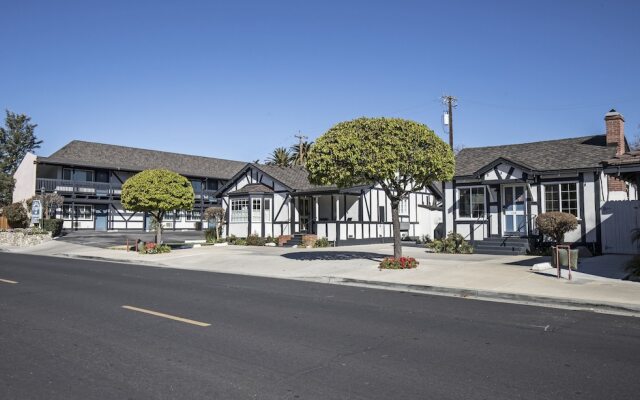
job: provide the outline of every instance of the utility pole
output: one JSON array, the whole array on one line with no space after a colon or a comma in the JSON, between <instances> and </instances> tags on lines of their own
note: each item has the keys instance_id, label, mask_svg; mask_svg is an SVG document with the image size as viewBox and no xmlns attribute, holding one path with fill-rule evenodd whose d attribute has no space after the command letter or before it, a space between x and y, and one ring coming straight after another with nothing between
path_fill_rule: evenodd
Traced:
<instances>
[{"instance_id":1,"label":"utility pole","mask_svg":"<svg viewBox=\"0 0 640 400\"><path fill-rule=\"evenodd\" d=\"M299 165L303 165L304 155L304 148L303 143L305 143L308 138L306 135L301 135L299 130L298 135L294 135L295 137L299 139L298 158Z\"/></svg>"},{"instance_id":2,"label":"utility pole","mask_svg":"<svg viewBox=\"0 0 640 400\"><path fill-rule=\"evenodd\" d=\"M457 105L457 98L453 96L449 95L443 95L441 98L444 105L448 107L449 137L449 143L452 151L454 147L453 134L453 110Z\"/></svg>"}]
</instances>

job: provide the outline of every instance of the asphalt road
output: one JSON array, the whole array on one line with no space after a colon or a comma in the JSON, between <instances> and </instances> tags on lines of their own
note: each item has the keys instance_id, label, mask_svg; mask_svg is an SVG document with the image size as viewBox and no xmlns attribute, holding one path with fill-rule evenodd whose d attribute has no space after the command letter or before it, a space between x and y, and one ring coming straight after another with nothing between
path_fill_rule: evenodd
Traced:
<instances>
[{"instance_id":1,"label":"asphalt road","mask_svg":"<svg viewBox=\"0 0 640 400\"><path fill-rule=\"evenodd\" d=\"M455 399L637 399L640 395L640 319L508 304L291 281L149 267L0 253L0 399ZM134 310L141 309L193 320L189 323Z\"/></svg>"}]
</instances>

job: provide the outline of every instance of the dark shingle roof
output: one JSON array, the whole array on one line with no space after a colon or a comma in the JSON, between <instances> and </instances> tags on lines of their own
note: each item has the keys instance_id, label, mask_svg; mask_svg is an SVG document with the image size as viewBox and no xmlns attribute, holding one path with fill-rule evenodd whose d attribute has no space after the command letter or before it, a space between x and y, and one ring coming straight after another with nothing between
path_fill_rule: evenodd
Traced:
<instances>
[{"instance_id":1,"label":"dark shingle roof","mask_svg":"<svg viewBox=\"0 0 640 400\"><path fill-rule=\"evenodd\" d=\"M228 160L160 151L75 140L69 143L48 157L39 157L37 162L75 165L80 166L138 171L155 168L161 168L168 169L181 174L196 177L206 177L224 179L229 179L247 164L246 162Z\"/></svg>"},{"instance_id":2,"label":"dark shingle roof","mask_svg":"<svg viewBox=\"0 0 640 400\"><path fill-rule=\"evenodd\" d=\"M304 167L300 166L282 167L273 165L259 164L254 164L256 168L257 168L295 191L333 190L338 188L335 186L327 186L315 185L309 182L309 176L308 172Z\"/></svg>"},{"instance_id":3,"label":"dark shingle roof","mask_svg":"<svg viewBox=\"0 0 640 400\"><path fill-rule=\"evenodd\" d=\"M606 165L620 166L625 165L640 165L640 150L634 150L608 159L603 162Z\"/></svg>"},{"instance_id":4,"label":"dark shingle roof","mask_svg":"<svg viewBox=\"0 0 640 400\"><path fill-rule=\"evenodd\" d=\"M235 191L228 193L231 194L242 194L263 193L273 193L273 189L268 186L261 183L256 183L254 184L249 184Z\"/></svg>"},{"instance_id":5,"label":"dark shingle roof","mask_svg":"<svg viewBox=\"0 0 640 400\"><path fill-rule=\"evenodd\" d=\"M498 146L471 148L466 148L460 151L456 157L456 169L455 176L470 176L483 167L500 158L506 159L538 172L547 171L584 169L601 167L602 161L610 158L614 155L616 150L615 146L607 147L605 134L589 136L537 142Z\"/></svg>"}]
</instances>

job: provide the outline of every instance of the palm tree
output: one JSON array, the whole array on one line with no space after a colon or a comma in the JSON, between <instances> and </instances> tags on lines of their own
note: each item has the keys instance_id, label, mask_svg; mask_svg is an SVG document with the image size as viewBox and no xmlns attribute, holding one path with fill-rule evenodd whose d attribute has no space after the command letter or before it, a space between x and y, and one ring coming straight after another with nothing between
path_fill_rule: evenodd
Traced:
<instances>
[{"instance_id":1,"label":"palm tree","mask_svg":"<svg viewBox=\"0 0 640 400\"><path fill-rule=\"evenodd\" d=\"M270 165L274 165L283 167L287 167L291 166L292 158L290 152L284 147L279 147L275 149L266 160L266 164Z\"/></svg>"},{"instance_id":2,"label":"palm tree","mask_svg":"<svg viewBox=\"0 0 640 400\"><path fill-rule=\"evenodd\" d=\"M290 153L292 161L294 165L305 165L307 157L312 146L314 142L308 142L304 141L299 145L292 145L290 149Z\"/></svg>"}]
</instances>

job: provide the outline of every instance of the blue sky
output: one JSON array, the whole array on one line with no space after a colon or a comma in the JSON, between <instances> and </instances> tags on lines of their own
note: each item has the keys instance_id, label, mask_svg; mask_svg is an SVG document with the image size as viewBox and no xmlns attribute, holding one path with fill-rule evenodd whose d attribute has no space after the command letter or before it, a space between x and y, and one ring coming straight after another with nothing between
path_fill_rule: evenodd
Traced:
<instances>
[{"instance_id":1,"label":"blue sky","mask_svg":"<svg viewBox=\"0 0 640 400\"><path fill-rule=\"evenodd\" d=\"M95 1L91 0L61 1L3 0L0 6L0 37L4 39L0 72L0 108L31 115L45 144L38 153L46 156L73 138L241 160L264 159L274 147L293 144L298 130L314 139L339 121L365 116L391 116L423 121L445 139L439 97L446 92L458 96L459 105L454 114L456 141L468 147L578 136L604 132L604 115L612 106L625 115L628 139L640 132L640 1L347 1Z\"/></svg>"}]
</instances>

